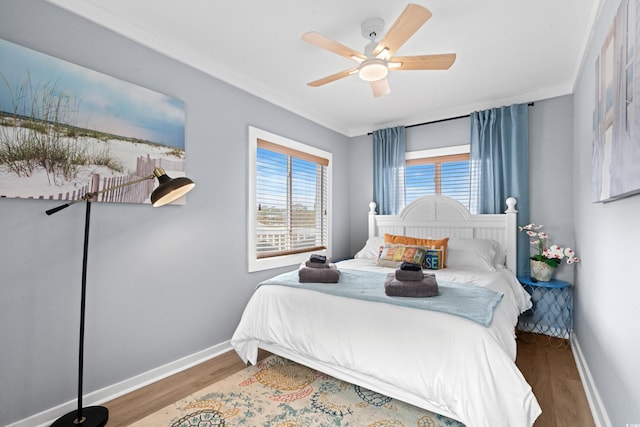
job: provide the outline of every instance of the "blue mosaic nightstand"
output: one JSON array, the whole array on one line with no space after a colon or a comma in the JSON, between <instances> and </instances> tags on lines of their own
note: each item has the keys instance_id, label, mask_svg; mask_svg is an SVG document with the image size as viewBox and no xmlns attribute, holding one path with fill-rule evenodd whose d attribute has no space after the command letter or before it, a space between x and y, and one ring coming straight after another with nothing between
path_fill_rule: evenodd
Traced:
<instances>
[{"instance_id":1,"label":"blue mosaic nightstand","mask_svg":"<svg viewBox=\"0 0 640 427\"><path fill-rule=\"evenodd\" d=\"M572 328L573 297L571 284L565 281L553 279L547 282L536 281L528 277L521 276L517 278L524 288L531 296L533 307L521 314L518 323L518 329L522 331L538 333L556 337L569 339Z\"/></svg>"}]
</instances>

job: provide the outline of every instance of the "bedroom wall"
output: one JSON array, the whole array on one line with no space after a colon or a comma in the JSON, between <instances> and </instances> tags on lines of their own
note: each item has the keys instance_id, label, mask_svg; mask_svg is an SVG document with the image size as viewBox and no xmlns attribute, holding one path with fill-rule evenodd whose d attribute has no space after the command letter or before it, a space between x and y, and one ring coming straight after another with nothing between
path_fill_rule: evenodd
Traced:
<instances>
[{"instance_id":1,"label":"bedroom wall","mask_svg":"<svg viewBox=\"0 0 640 427\"><path fill-rule=\"evenodd\" d=\"M333 152L335 183L349 181L347 138L143 47L40 0L4 0L0 12L0 38L73 62L91 69L182 99L186 107L187 175L196 182L196 188L188 195L186 206L168 206L156 210L147 205L93 204L88 275L88 296L85 355L85 390L87 394L228 341L245 305L256 284L278 270L247 274L246 248L247 176L247 125L251 125ZM8 425L76 398L78 323L84 206L78 205L50 217L43 212L60 203L45 201L0 199L0 425ZM348 188L335 184L333 198L334 220L332 229L335 256L349 256ZM58 409L57 416L67 411Z\"/></svg>"},{"instance_id":2,"label":"bedroom wall","mask_svg":"<svg viewBox=\"0 0 640 427\"><path fill-rule=\"evenodd\" d=\"M529 107L529 158L531 190L530 195L530 220L543 225L554 241L567 245L574 245L575 241L572 224L572 194L569 190L572 177L571 160L572 156L573 112L572 95L567 95L545 100L536 100L534 106ZM351 184L351 253L355 254L365 243L367 236L367 227L366 216L373 193L373 172L372 135L364 135L350 140L350 154L352 158L359 159L352 173ZM412 151L458 145L470 143L470 119L466 117L406 129L406 151ZM575 267L564 265L557 270L556 278L572 281Z\"/></svg>"},{"instance_id":3,"label":"bedroom wall","mask_svg":"<svg viewBox=\"0 0 640 427\"><path fill-rule=\"evenodd\" d=\"M591 386L590 397L597 409L596 417L600 425L627 426L640 425L640 368L637 361L640 350L640 335L637 324L637 316L640 311L640 290L636 268L640 227L637 217L640 210L640 195L608 203L592 203L591 186L593 125L592 120L595 103L595 62L620 4L620 0L603 0L574 90L574 178L573 183L574 205L574 223L577 239L577 248L582 259L582 266L577 270L575 290L575 328L574 335L585 363L585 369Z\"/></svg>"}]
</instances>

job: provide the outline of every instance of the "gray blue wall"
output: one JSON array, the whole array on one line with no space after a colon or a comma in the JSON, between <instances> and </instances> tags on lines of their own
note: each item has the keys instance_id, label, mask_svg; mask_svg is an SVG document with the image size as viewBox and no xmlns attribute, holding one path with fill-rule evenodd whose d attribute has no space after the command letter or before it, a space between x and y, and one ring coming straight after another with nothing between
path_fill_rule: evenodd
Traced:
<instances>
[{"instance_id":1,"label":"gray blue wall","mask_svg":"<svg viewBox=\"0 0 640 427\"><path fill-rule=\"evenodd\" d=\"M334 256L349 256L348 188L340 183L348 182L348 149L347 138L156 53L39 0L7 0L0 5L0 38L4 39L184 100L186 111L187 173L198 185L188 196L186 206L171 206L155 209L147 205L93 204L89 258L85 369L85 392L90 392L108 386L223 342L229 339L256 284L275 271L247 274L246 252L248 131L250 125L330 151L334 158L333 229ZM76 398L78 325L84 209L82 203L50 217L43 212L59 203L45 201L2 199L0 203L0 425L9 424Z\"/></svg>"},{"instance_id":2,"label":"gray blue wall","mask_svg":"<svg viewBox=\"0 0 640 427\"><path fill-rule=\"evenodd\" d=\"M640 195L605 204L591 202L591 172L593 129L592 117L595 105L595 62L620 4L620 0L602 0L601 8L574 92L573 185L574 211L574 226L577 238L577 245L583 264L577 271L576 282L575 334L606 412L613 426L640 424L640 337L637 318L640 311L640 289L637 269L640 235Z\"/></svg>"}]
</instances>

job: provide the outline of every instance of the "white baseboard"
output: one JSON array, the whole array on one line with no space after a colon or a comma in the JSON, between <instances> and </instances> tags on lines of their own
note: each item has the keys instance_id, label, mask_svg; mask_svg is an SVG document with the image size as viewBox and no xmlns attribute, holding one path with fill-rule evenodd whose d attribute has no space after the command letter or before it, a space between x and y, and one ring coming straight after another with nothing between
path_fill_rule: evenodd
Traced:
<instances>
[{"instance_id":1,"label":"white baseboard","mask_svg":"<svg viewBox=\"0 0 640 427\"><path fill-rule=\"evenodd\" d=\"M227 341L169 363L141 374L83 396L83 407L88 406L99 405L182 371L231 350L230 342ZM59 417L76 409L78 404L76 399L52 408L6 426L9 427L44 427L49 426Z\"/></svg>"},{"instance_id":2,"label":"white baseboard","mask_svg":"<svg viewBox=\"0 0 640 427\"><path fill-rule=\"evenodd\" d=\"M599 394L581 349L577 338L575 334L571 334L571 346L576 364L585 392L588 402L596 427L613 427Z\"/></svg>"}]
</instances>

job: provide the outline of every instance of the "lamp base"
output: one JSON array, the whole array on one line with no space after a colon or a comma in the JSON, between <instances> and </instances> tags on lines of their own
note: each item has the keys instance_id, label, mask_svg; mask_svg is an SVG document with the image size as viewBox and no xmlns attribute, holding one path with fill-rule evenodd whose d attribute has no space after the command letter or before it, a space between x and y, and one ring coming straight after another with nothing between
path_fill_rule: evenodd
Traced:
<instances>
[{"instance_id":1,"label":"lamp base","mask_svg":"<svg viewBox=\"0 0 640 427\"><path fill-rule=\"evenodd\" d=\"M55 421L50 427L102 427L107 424L108 416L108 409L101 406L93 406L82 408L83 420L77 420L77 409L63 416Z\"/></svg>"}]
</instances>

